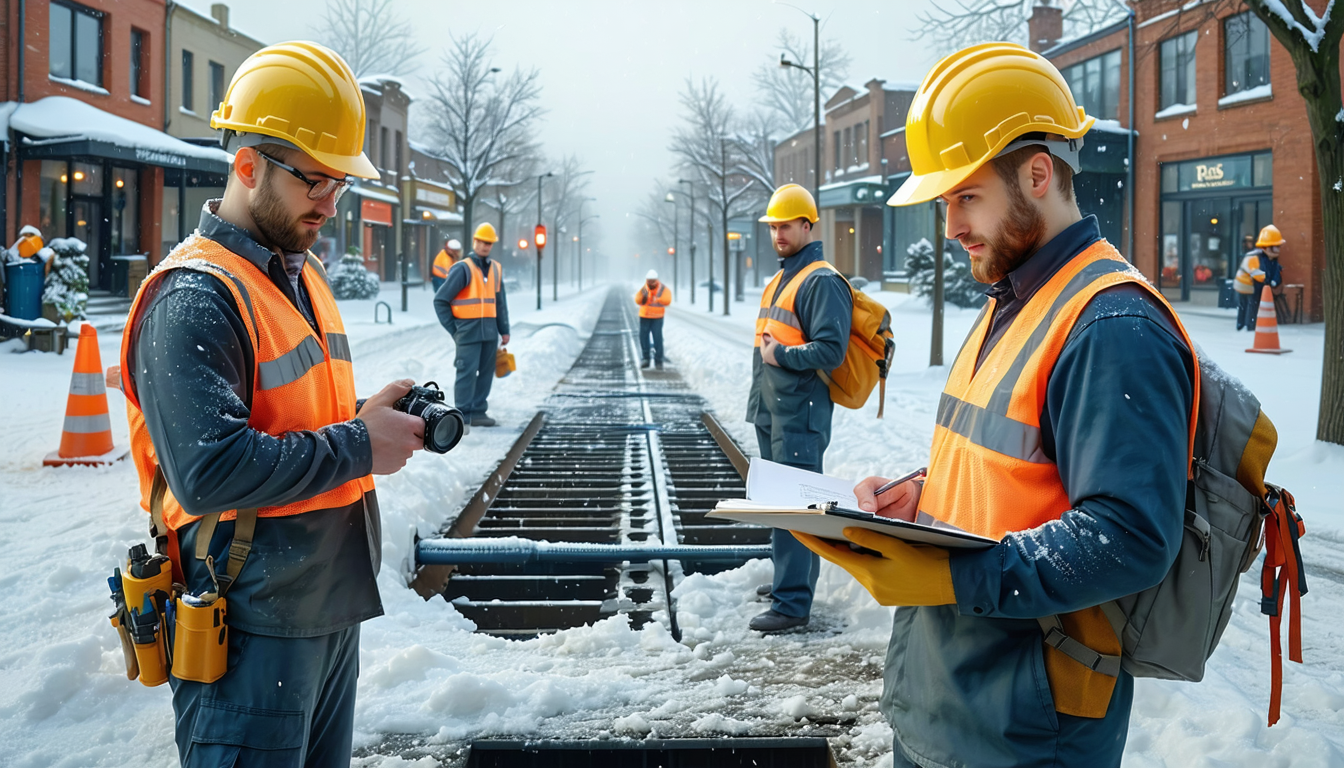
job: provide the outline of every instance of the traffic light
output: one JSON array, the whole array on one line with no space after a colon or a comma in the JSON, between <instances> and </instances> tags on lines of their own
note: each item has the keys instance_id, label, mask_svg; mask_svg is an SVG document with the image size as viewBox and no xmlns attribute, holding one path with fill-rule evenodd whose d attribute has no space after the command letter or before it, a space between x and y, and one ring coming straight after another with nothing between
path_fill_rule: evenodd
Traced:
<instances>
[{"instance_id":1,"label":"traffic light","mask_svg":"<svg viewBox=\"0 0 1344 768\"><path fill-rule=\"evenodd\" d=\"M539 251L545 248L547 241L547 234L546 227L539 223L535 228L535 241Z\"/></svg>"},{"instance_id":2,"label":"traffic light","mask_svg":"<svg viewBox=\"0 0 1344 768\"><path fill-rule=\"evenodd\" d=\"M518 249L523 250L528 249L529 241L523 238L518 241Z\"/></svg>"}]
</instances>

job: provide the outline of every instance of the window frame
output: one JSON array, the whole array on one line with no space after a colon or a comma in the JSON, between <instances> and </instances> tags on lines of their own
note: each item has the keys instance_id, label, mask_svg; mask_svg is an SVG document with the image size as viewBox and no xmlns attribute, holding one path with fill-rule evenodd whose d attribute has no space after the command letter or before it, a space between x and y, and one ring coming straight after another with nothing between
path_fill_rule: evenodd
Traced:
<instances>
[{"instance_id":1,"label":"window frame","mask_svg":"<svg viewBox=\"0 0 1344 768\"><path fill-rule=\"evenodd\" d=\"M213 112L223 100L227 85L225 75L226 69L222 63L212 60L208 60L210 98L207 107L207 111Z\"/></svg>"},{"instance_id":2,"label":"window frame","mask_svg":"<svg viewBox=\"0 0 1344 768\"><path fill-rule=\"evenodd\" d=\"M144 82L147 74L144 64L148 37L148 33L141 29L132 26L131 33L131 40L129 54L130 59L129 80L130 95L144 99L148 98L143 94L146 90Z\"/></svg>"},{"instance_id":3,"label":"window frame","mask_svg":"<svg viewBox=\"0 0 1344 768\"><path fill-rule=\"evenodd\" d=\"M1223 98L1247 91L1271 83L1271 50L1270 33L1268 28L1258 16L1248 10L1222 18L1223 48ZM1243 23L1243 29L1239 34L1243 39L1238 43L1245 48L1240 69L1236 74L1241 75L1246 82L1240 87L1234 89L1232 82L1234 76L1233 55L1234 42L1229 27L1239 23ZM1250 84L1251 77L1247 71L1247 66L1253 59L1262 57L1264 63L1263 82ZM1261 54L1253 55L1251 49L1255 41L1254 36L1256 25L1263 35L1264 49Z\"/></svg>"},{"instance_id":4,"label":"window frame","mask_svg":"<svg viewBox=\"0 0 1344 768\"><path fill-rule=\"evenodd\" d=\"M183 48L180 55L181 77L181 97L179 108L195 114L194 101L194 52Z\"/></svg>"},{"instance_id":5,"label":"window frame","mask_svg":"<svg viewBox=\"0 0 1344 768\"><path fill-rule=\"evenodd\" d=\"M1158 83L1157 93L1158 99L1158 112L1177 104L1193 106L1197 104L1196 89L1197 71L1197 47L1199 40L1199 29L1193 29L1159 41L1158 46L1158 65L1157 69ZM1167 51L1168 44L1173 47L1171 58L1177 62L1170 68L1174 76L1172 98L1169 102L1165 93L1165 80L1168 70L1167 63L1169 59ZM1186 49L1182 50L1183 41L1194 40ZM1183 74L1182 69L1189 70ZM1188 100L1195 96L1196 100Z\"/></svg>"},{"instance_id":6,"label":"window frame","mask_svg":"<svg viewBox=\"0 0 1344 768\"><path fill-rule=\"evenodd\" d=\"M52 77L76 81L103 88L105 79L104 72L105 42L106 32L104 22L106 17L106 13L66 0L50 0L50 8L60 7L70 14L69 62L69 75L61 75L51 71L50 48L48 59L48 73ZM82 14L96 23L97 27L96 44L94 54L94 70L97 76L93 82L80 77L81 60L79 41L79 18ZM48 34L50 39L51 10L49 7L48 18Z\"/></svg>"},{"instance_id":7,"label":"window frame","mask_svg":"<svg viewBox=\"0 0 1344 768\"><path fill-rule=\"evenodd\" d=\"M1077 62L1062 69L1061 73L1064 77L1077 104L1083 107L1089 115L1102 119L1119 119L1119 96L1121 57L1121 48L1115 48ZM1095 74L1096 80L1094 84L1089 83L1087 65L1095 63L1097 70ZM1095 85L1095 100L1089 93L1089 85ZM1107 76L1112 72L1116 75L1113 79ZM1107 86L1114 85L1113 91ZM1108 65L1113 62L1114 68Z\"/></svg>"}]
</instances>

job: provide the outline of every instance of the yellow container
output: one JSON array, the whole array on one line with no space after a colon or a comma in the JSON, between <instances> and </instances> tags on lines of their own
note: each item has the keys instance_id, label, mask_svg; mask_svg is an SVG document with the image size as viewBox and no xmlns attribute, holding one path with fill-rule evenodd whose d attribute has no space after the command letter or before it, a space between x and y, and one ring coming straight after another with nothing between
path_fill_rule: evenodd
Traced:
<instances>
[{"instance_id":1,"label":"yellow container","mask_svg":"<svg viewBox=\"0 0 1344 768\"><path fill-rule=\"evenodd\" d=\"M153 561L153 566L158 567L158 574L144 578L137 578L132 575L132 564L129 560L122 574L122 588L127 607L139 609L143 606L146 593L154 597L154 605L161 615L173 593L171 562L166 558ZM156 592L163 592L162 596L155 596Z\"/></svg>"},{"instance_id":2,"label":"yellow container","mask_svg":"<svg viewBox=\"0 0 1344 768\"><path fill-rule=\"evenodd\" d=\"M165 654L165 647L162 629L160 629L149 643L134 643L135 655L139 670L139 679L142 684L148 687L154 687L168 681L168 666Z\"/></svg>"},{"instance_id":3,"label":"yellow container","mask_svg":"<svg viewBox=\"0 0 1344 768\"><path fill-rule=\"evenodd\" d=\"M206 605L192 605L179 598L176 602L175 631L172 674L179 679L203 683L212 683L224 675L227 670L228 637L226 600L221 597Z\"/></svg>"}]
</instances>

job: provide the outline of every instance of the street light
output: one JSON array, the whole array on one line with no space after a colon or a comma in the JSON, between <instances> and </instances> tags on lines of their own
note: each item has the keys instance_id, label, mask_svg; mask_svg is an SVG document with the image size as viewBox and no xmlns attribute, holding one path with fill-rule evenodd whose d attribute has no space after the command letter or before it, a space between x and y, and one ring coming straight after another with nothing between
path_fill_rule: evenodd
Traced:
<instances>
[{"instance_id":1,"label":"street light","mask_svg":"<svg viewBox=\"0 0 1344 768\"><path fill-rule=\"evenodd\" d=\"M813 191L814 199L820 199L819 194L821 171L821 151L822 133L820 117L819 51L819 18L816 14L803 11L795 6L788 6L793 7L811 18L814 24L814 63L810 68L801 64L786 60L785 54L781 53L779 65L782 68L796 68L808 73L812 76L814 83L814 178Z\"/></svg>"},{"instance_id":2,"label":"street light","mask_svg":"<svg viewBox=\"0 0 1344 768\"><path fill-rule=\"evenodd\" d=\"M694 235L694 182L689 180L679 179L677 184L685 184L689 185L690 191L689 197L690 203L690 221L689 225L690 239L690 253L689 257L691 289L690 303L695 304L695 255L696 247Z\"/></svg>"},{"instance_id":3,"label":"street light","mask_svg":"<svg viewBox=\"0 0 1344 768\"><path fill-rule=\"evenodd\" d=\"M542 307L542 261L543 247L538 247L537 252L536 272L537 302L536 307L539 311ZM538 176L538 189L537 202L538 210L537 227L542 227L542 186L544 178L555 176L551 171Z\"/></svg>"},{"instance_id":4,"label":"street light","mask_svg":"<svg viewBox=\"0 0 1344 768\"><path fill-rule=\"evenodd\" d=\"M673 192L670 191L666 193L665 202L673 204L674 208L674 243L673 248L670 254L672 256L673 270L673 280L674 290L679 290L678 268L679 238L679 210Z\"/></svg>"},{"instance_id":5,"label":"street light","mask_svg":"<svg viewBox=\"0 0 1344 768\"><path fill-rule=\"evenodd\" d=\"M581 235L583 216L583 207L586 202L593 201L597 199L591 196L582 198L579 202L578 214L580 220L579 233L575 241L579 243L577 255L577 272L578 290L582 290L582 253Z\"/></svg>"}]
</instances>

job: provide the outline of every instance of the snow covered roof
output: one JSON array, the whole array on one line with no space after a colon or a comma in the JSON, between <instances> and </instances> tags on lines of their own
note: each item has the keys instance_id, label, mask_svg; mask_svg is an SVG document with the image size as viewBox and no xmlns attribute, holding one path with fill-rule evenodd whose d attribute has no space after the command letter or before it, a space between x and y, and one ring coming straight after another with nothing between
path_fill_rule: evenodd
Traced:
<instances>
[{"instance_id":1,"label":"snow covered roof","mask_svg":"<svg viewBox=\"0 0 1344 768\"><path fill-rule=\"evenodd\" d=\"M79 100L63 96L49 96L35 102L14 105L7 113L8 118L0 127L22 133L24 146L31 147L83 141L100 143L124 150L127 158L148 164L224 173L232 161L232 155L219 148L203 147L185 142L153 128L106 112ZM0 120L6 116L6 112L0 108ZM3 107L10 107L14 102L7 102Z\"/></svg>"},{"instance_id":2,"label":"snow covered roof","mask_svg":"<svg viewBox=\"0 0 1344 768\"><path fill-rule=\"evenodd\" d=\"M386 74L378 74L374 75L368 75L358 78L357 82L363 87L380 93L385 84L393 84L397 86L402 94L412 101L416 100L414 96L406 89L405 81L401 78L397 76Z\"/></svg>"}]
</instances>

